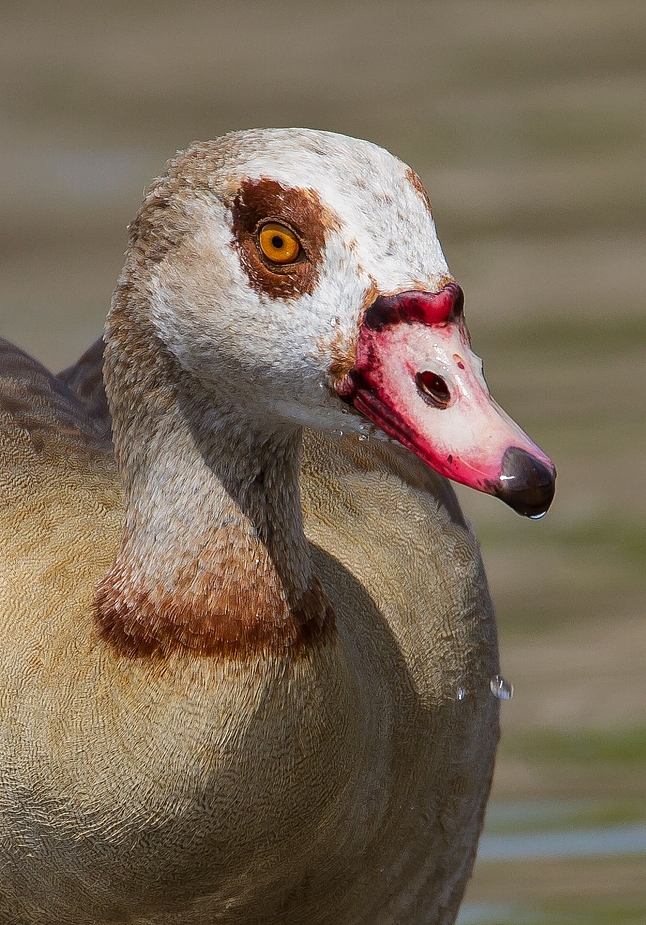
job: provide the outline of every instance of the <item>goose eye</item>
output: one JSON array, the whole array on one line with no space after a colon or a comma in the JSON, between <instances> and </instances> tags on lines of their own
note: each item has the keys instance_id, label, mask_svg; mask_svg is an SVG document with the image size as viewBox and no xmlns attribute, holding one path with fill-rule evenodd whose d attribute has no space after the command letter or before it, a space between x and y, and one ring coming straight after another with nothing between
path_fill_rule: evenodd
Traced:
<instances>
[{"instance_id":1,"label":"goose eye","mask_svg":"<svg viewBox=\"0 0 646 925\"><path fill-rule=\"evenodd\" d=\"M296 235L287 227L278 223L267 223L259 229L258 238L259 246L264 256L273 263L280 264L293 263L299 255L301 247Z\"/></svg>"}]
</instances>

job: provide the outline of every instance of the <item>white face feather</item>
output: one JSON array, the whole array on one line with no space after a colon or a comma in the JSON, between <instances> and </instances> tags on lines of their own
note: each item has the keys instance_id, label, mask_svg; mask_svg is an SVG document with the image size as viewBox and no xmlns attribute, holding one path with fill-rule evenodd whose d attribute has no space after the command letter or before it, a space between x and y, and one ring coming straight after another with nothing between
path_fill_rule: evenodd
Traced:
<instances>
[{"instance_id":1,"label":"white face feather","mask_svg":"<svg viewBox=\"0 0 646 925\"><path fill-rule=\"evenodd\" d=\"M149 283L151 317L156 330L185 368L198 376L208 390L245 417L327 428L357 429L361 422L353 416L343 416L339 398L331 393L331 367L339 350L351 352L356 341L362 312L373 297L414 289L438 290L450 277L426 202L411 180L412 172L402 162L374 144L328 133L294 129L248 131L228 136L210 145L216 164L208 190L185 185L182 207L190 227L179 248L156 266ZM283 296L270 295L253 284L235 241L233 199L243 183L271 180L292 191L313 190L331 221L326 229L313 291Z\"/></svg>"}]
</instances>

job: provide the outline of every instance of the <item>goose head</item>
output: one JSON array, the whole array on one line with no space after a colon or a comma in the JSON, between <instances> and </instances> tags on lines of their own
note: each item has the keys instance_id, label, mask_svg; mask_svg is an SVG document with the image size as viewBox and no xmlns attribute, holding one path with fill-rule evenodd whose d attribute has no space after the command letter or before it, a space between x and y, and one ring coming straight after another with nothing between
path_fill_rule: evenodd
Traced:
<instances>
[{"instance_id":1,"label":"goose head","mask_svg":"<svg viewBox=\"0 0 646 925\"><path fill-rule=\"evenodd\" d=\"M116 297L137 285L150 329L184 373L197 382L205 404L217 407L220 420L235 422L260 435L301 426L359 434L372 427L397 440L443 475L499 497L521 514L537 517L546 511L553 497L555 472L551 461L491 399L479 360L472 351L464 318L462 292L450 273L437 238L428 198L417 175L401 161L374 144L324 132L290 129L237 132L211 143L196 143L170 161L165 174L153 183L131 228L130 250ZM123 319L115 308L108 323L108 357L111 338Z\"/></svg>"}]
</instances>

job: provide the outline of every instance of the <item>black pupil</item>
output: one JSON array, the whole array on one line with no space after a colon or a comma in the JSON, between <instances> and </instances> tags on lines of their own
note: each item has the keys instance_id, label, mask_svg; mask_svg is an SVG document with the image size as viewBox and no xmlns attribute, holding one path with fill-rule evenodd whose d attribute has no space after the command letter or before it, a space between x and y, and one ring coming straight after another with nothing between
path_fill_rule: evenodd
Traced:
<instances>
[{"instance_id":1,"label":"black pupil","mask_svg":"<svg viewBox=\"0 0 646 925\"><path fill-rule=\"evenodd\" d=\"M276 250L281 249L284 245L284 240L282 236L277 234L272 237L272 245Z\"/></svg>"}]
</instances>

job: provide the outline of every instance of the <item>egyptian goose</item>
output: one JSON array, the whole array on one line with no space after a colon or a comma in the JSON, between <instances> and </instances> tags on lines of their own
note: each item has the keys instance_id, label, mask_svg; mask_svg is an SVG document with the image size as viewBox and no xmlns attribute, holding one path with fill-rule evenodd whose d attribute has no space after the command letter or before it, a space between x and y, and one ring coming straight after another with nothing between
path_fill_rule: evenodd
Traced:
<instances>
[{"instance_id":1,"label":"egyptian goose","mask_svg":"<svg viewBox=\"0 0 646 925\"><path fill-rule=\"evenodd\" d=\"M541 515L552 499L555 472L549 460L491 401L463 321L462 296L442 257L424 188L410 168L373 144L319 131L269 130L238 133L187 149L154 181L130 230L129 247L106 326L104 373L115 447L110 442L100 380L100 349L58 379L11 345L3 344L0 407L2 555L0 689L0 922L15 925L168 925L452 923L473 864L498 740L498 702L489 688L498 668L495 622L476 542L443 475L499 496L524 515Z\"/></svg>"}]
</instances>

